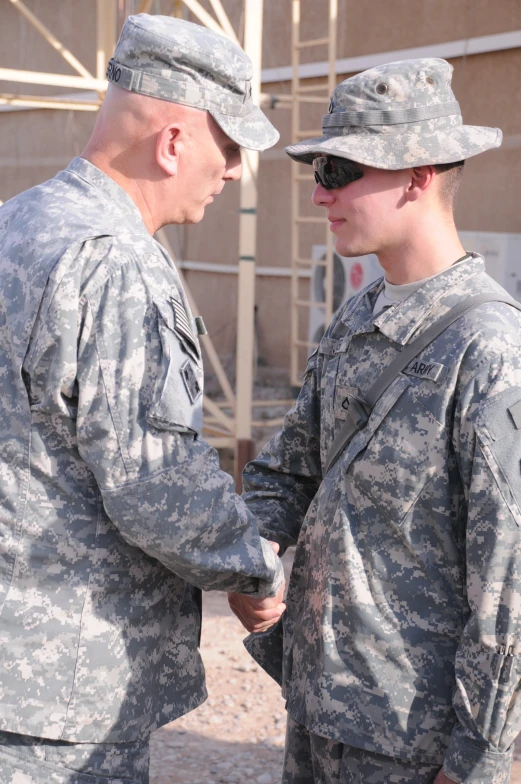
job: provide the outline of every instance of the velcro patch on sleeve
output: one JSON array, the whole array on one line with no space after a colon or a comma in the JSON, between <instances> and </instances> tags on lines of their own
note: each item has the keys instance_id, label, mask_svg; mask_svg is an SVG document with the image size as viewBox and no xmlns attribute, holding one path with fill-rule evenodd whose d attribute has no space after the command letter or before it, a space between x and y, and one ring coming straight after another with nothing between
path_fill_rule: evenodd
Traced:
<instances>
[{"instance_id":1,"label":"velcro patch on sleeve","mask_svg":"<svg viewBox=\"0 0 521 784\"><path fill-rule=\"evenodd\" d=\"M188 395L192 404L194 403L202 392L201 387L195 373L190 360L187 360L180 369L180 372Z\"/></svg>"},{"instance_id":2,"label":"velcro patch on sleeve","mask_svg":"<svg viewBox=\"0 0 521 784\"><path fill-rule=\"evenodd\" d=\"M440 380L444 376L446 368L443 364L434 362L426 362L416 359L409 363L409 365L402 371L406 374L415 377L429 379L436 382Z\"/></svg>"},{"instance_id":3,"label":"velcro patch on sleeve","mask_svg":"<svg viewBox=\"0 0 521 784\"><path fill-rule=\"evenodd\" d=\"M203 318L200 316L196 316L194 320L196 325L198 335L203 336L208 334L208 331L205 325Z\"/></svg>"},{"instance_id":4,"label":"velcro patch on sleeve","mask_svg":"<svg viewBox=\"0 0 521 784\"><path fill-rule=\"evenodd\" d=\"M513 420L515 425L516 429L521 429L521 400L508 408L509 413Z\"/></svg>"}]
</instances>

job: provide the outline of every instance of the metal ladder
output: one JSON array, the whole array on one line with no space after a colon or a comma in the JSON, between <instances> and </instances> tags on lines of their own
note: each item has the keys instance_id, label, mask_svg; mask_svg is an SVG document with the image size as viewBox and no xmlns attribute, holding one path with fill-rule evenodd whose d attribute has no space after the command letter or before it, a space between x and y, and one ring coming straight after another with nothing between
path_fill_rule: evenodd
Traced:
<instances>
[{"instance_id":1,"label":"metal ladder","mask_svg":"<svg viewBox=\"0 0 521 784\"><path fill-rule=\"evenodd\" d=\"M307 328L308 320L303 314L310 314L310 308L319 307L324 310L326 326L333 316L333 239L325 215L302 215L300 206L304 194L303 185L309 201L314 178L309 166L292 161L291 184L291 255L292 259L291 304L290 383L296 393L301 385L300 375L304 367L304 360L316 344L310 342L307 335L302 337L303 326ZM326 112L329 98L336 84L337 32L338 0L329 0L329 18L327 36L301 41L301 0L292 0L292 141L321 136L323 132L316 128L302 128L302 105L316 104L319 121ZM301 53L304 49L328 47L329 74L326 82L318 84L302 84L306 80L300 77ZM323 266L325 270L325 301L316 301L303 295L303 270L310 270L316 266ZM325 261L312 260L310 250L302 252L304 230L311 225L316 225L317 234L320 238L325 237L326 253Z\"/></svg>"}]
</instances>

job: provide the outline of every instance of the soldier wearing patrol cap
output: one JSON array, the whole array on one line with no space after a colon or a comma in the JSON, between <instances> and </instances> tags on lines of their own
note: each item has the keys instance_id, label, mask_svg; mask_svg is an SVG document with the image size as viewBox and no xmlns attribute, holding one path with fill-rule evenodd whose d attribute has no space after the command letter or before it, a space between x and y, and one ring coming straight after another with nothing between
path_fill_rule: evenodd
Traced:
<instances>
[{"instance_id":1,"label":"soldier wearing patrol cap","mask_svg":"<svg viewBox=\"0 0 521 784\"><path fill-rule=\"evenodd\" d=\"M200 589L235 590L279 604L283 575L279 559L219 466L217 455L201 438L203 373L197 330L176 267L152 234L165 223L198 222L215 194L240 175L240 146L261 150L275 143L279 135L251 99L251 62L236 45L204 28L171 18L140 15L127 19L107 75L111 84L86 151L53 179L12 199L0 208L0 672L0 781L4 784L148 782L148 737L154 729L197 707L205 699L204 672L198 650L201 619Z\"/></svg>"},{"instance_id":2,"label":"soldier wearing patrol cap","mask_svg":"<svg viewBox=\"0 0 521 784\"><path fill-rule=\"evenodd\" d=\"M348 79L335 88L321 136L286 148L292 159L313 165L317 182L312 202L326 210L338 253L349 257L376 252L386 275L343 305L307 363L302 390L282 429L244 472L247 505L260 522L262 533L282 546L297 545L283 624L264 632L273 613L252 607L247 597L231 597L232 606L253 634L246 645L282 685L289 715L283 784L412 783L507 784L515 739L520 729L521 643L521 315L505 293L485 272L483 258L462 248L454 223L453 202L465 159L500 145L499 129L465 126L451 87L451 65L437 58L387 63Z\"/></svg>"}]
</instances>

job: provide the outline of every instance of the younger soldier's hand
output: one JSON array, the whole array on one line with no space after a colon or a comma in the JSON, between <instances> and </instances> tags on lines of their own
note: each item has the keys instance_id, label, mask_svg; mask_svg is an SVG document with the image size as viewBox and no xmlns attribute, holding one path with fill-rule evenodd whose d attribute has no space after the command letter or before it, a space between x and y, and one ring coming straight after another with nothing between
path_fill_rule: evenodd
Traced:
<instances>
[{"instance_id":1,"label":"younger soldier's hand","mask_svg":"<svg viewBox=\"0 0 521 784\"><path fill-rule=\"evenodd\" d=\"M234 613L239 619L248 632L260 632L265 631L276 623L286 608L286 605L283 603L285 584L284 582L279 592L275 597L259 599L240 594L229 593L228 598L230 607Z\"/></svg>"}]
</instances>

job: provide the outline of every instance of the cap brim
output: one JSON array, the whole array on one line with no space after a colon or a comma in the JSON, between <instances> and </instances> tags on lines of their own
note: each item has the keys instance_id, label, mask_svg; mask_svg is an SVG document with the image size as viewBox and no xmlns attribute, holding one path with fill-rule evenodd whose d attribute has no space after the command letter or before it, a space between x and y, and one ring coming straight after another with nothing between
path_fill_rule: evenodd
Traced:
<instances>
[{"instance_id":1,"label":"cap brim","mask_svg":"<svg viewBox=\"0 0 521 784\"><path fill-rule=\"evenodd\" d=\"M293 160L303 163L311 164L314 158L321 155L335 155L377 168L392 170L404 169L414 166L448 163L466 159L501 145L502 135L501 129L461 125L446 129L421 133L382 134L374 133L356 133L343 136L324 136L299 142L284 149Z\"/></svg>"},{"instance_id":2,"label":"cap brim","mask_svg":"<svg viewBox=\"0 0 521 784\"><path fill-rule=\"evenodd\" d=\"M211 114L222 130L235 142L242 147L257 151L262 151L274 146L281 136L259 107L254 106L251 112L246 116L239 117L228 115L211 110Z\"/></svg>"}]
</instances>

